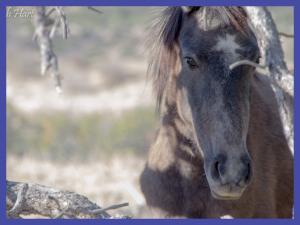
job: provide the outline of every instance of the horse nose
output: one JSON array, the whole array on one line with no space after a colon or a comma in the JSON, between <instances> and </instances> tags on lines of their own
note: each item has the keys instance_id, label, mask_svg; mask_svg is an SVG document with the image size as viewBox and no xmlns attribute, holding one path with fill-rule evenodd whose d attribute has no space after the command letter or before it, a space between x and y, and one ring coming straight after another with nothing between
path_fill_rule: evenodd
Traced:
<instances>
[{"instance_id":1,"label":"horse nose","mask_svg":"<svg viewBox=\"0 0 300 225\"><path fill-rule=\"evenodd\" d=\"M221 153L216 156L211 166L211 173L212 177L215 181L219 181L222 185L231 184L229 185L234 185L242 187L246 186L250 182L251 178L251 161L250 157L246 154L237 159L233 159L235 158L229 160L227 156L226 155Z\"/></svg>"},{"instance_id":2,"label":"horse nose","mask_svg":"<svg viewBox=\"0 0 300 225\"><path fill-rule=\"evenodd\" d=\"M249 156L245 154L245 155L242 156L241 159L243 167L242 166L241 178L239 182L237 183L240 185L244 185L242 184L246 185L250 183L252 172L251 164L251 160Z\"/></svg>"}]
</instances>

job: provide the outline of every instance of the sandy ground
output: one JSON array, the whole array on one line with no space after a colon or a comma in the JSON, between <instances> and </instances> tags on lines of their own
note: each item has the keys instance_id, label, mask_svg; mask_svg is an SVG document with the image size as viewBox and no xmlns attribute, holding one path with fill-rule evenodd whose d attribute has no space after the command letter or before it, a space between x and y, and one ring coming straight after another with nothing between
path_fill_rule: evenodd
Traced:
<instances>
[{"instance_id":1,"label":"sandy ground","mask_svg":"<svg viewBox=\"0 0 300 225\"><path fill-rule=\"evenodd\" d=\"M119 214L131 216L134 218L149 217L149 213L145 206L144 198L139 187L138 178L143 168L144 162L142 159L131 156L130 157L122 156L114 157L109 160L101 159L96 159L92 162L82 163L74 162L58 163L28 158L19 158L9 155L7 158L7 178L8 180L41 184L63 190L74 191L87 197L92 201L103 207L125 202L129 203L128 207L110 211L113 216Z\"/></svg>"}]
</instances>

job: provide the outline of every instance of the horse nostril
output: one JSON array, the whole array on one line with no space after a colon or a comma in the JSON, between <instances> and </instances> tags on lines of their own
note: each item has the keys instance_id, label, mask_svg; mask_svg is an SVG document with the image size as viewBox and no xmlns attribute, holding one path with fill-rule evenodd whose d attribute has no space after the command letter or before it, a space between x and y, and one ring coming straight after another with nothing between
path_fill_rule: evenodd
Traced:
<instances>
[{"instance_id":1,"label":"horse nostril","mask_svg":"<svg viewBox=\"0 0 300 225\"><path fill-rule=\"evenodd\" d=\"M247 185L250 181L251 179L251 173L252 175L251 170L251 166L250 162L248 162L245 169L245 175L244 173L245 177L244 180Z\"/></svg>"},{"instance_id":2,"label":"horse nostril","mask_svg":"<svg viewBox=\"0 0 300 225\"><path fill-rule=\"evenodd\" d=\"M212 177L215 179L220 179L220 177L224 176L225 172L225 169L224 164L226 159L224 155L220 155L218 156L217 156L212 166Z\"/></svg>"},{"instance_id":3,"label":"horse nostril","mask_svg":"<svg viewBox=\"0 0 300 225\"><path fill-rule=\"evenodd\" d=\"M250 182L252 173L251 170L252 172L251 165L251 160L249 156L247 155L243 155L241 158L242 161L244 165L244 169L242 173L242 180L244 184L248 184Z\"/></svg>"},{"instance_id":4,"label":"horse nostril","mask_svg":"<svg viewBox=\"0 0 300 225\"><path fill-rule=\"evenodd\" d=\"M218 179L220 176L219 170L220 164L219 160L218 162L217 160L214 165L215 177L216 178Z\"/></svg>"}]
</instances>

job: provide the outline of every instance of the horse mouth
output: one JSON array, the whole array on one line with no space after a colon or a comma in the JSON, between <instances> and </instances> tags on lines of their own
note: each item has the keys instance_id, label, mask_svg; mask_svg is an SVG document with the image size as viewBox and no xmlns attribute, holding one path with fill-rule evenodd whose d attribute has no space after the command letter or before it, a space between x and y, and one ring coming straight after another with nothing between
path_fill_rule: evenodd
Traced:
<instances>
[{"instance_id":1,"label":"horse mouth","mask_svg":"<svg viewBox=\"0 0 300 225\"><path fill-rule=\"evenodd\" d=\"M222 195L212 190L211 189L211 193L213 197L214 198L218 200L236 200L240 199L241 195L242 197L242 192L238 193L229 193L223 194L222 192Z\"/></svg>"}]
</instances>

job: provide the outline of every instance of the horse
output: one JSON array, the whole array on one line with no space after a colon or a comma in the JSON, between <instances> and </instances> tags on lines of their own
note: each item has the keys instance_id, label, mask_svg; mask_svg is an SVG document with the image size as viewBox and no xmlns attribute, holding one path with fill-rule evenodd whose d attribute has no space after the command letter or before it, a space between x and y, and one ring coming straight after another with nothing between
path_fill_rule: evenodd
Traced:
<instances>
[{"instance_id":1,"label":"horse","mask_svg":"<svg viewBox=\"0 0 300 225\"><path fill-rule=\"evenodd\" d=\"M140 188L154 217L171 218L221 218L226 215L236 218L291 218L293 214L293 156L289 149L279 114L277 102L268 77L259 73L250 65L240 65L230 70L230 65L240 60L248 60L259 63L260 54L256 37L247 21L247 15L243 7L211 7L194 6L190 7L167 7L150 32L150 58L148 74L152 80L160 116L160 123L154 143L150 147L146 164L140 176Z\"/></svg>"}]
</instances>

